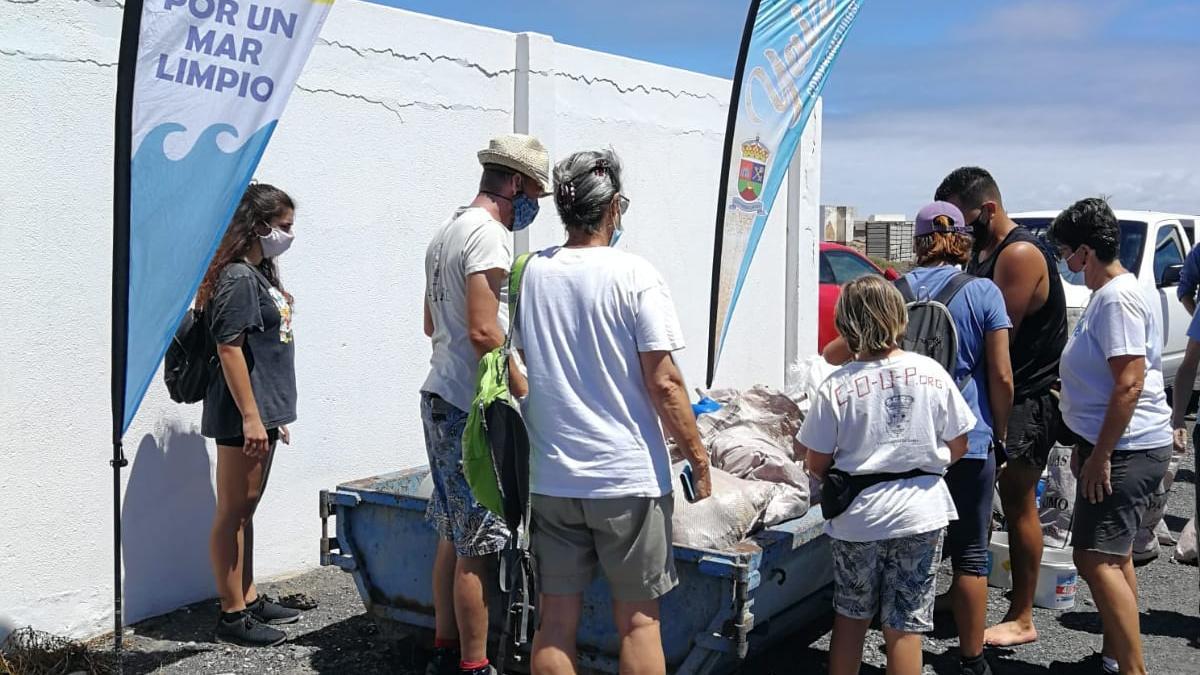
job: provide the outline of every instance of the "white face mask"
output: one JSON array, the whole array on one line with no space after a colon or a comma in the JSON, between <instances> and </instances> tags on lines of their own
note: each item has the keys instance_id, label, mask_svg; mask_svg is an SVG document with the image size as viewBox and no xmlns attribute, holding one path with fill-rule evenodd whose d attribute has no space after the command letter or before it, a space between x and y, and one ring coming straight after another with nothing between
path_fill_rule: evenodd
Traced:
<instances>
[{"instance_id":1,"label":"white face mask","mask_svg":"<svg viewBox=\"0 0 1200 675\"><path fill-rule=\"evenodd\" d=\"M260 240L264 258L275 258L287 251L293 242L295 237L294 233L286 232L280 229L272 227L269 235L260 235Z\"/></svg>"}]
</instances>

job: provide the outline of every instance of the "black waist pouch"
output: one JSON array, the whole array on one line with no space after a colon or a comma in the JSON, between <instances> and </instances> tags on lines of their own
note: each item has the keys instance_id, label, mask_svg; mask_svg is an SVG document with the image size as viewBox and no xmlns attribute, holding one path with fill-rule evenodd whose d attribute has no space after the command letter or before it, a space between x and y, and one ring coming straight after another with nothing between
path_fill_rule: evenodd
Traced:
<instances>
[{"instance_id":1,"label":"black waist pouch","mask_svg":"<svg viewBox=\"0 0 1200 675\"><path fill-rule=\"evenodd\" d=\"M919 470L915 470L899 473L881 473L852 475L832 467L827 473L821 484L821 506L824 518L829 521L845 512L861 492L881 483L907 479L927 475L942 476L940 474Z\"/></svg>"}]
</instances>

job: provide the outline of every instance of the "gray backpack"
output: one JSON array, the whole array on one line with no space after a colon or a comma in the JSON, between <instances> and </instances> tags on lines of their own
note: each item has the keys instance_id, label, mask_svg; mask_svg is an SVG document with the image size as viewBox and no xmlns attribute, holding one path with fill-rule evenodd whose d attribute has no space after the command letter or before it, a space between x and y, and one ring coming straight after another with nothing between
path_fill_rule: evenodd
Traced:
<instances>
[{"instance_id":1,"label":"gray backpack","mask_svg":"<svg viewBox=\"0 0 1200 675\"><path fill-rule=\"evenodd\" d=\"M956 323L948 308L960 290L977 277L961 272L950 279L936 297L917 297L906 277L902 277L894 283L906 302L908 317L907 331L903 340L902 348L928 357L938 362L952 377L958 365L958 337ZM961 391L970 380L972 373L967 373L955 380Z\"/></svg>"}]
</instances>

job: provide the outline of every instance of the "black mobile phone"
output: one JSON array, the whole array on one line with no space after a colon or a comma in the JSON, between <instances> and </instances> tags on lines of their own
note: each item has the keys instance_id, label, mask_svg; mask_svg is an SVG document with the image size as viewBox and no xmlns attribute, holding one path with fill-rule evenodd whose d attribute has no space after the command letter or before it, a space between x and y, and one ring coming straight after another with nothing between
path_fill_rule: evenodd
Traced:
<instances>
[{"instance_id":1,"label":"black mobile phone","mask_svg":"<svg viewBox=\"0 0 1200 675\"><path fill-rule=\"evenodd\" d=\"M691 464L687 463L684 467L679 476L681 486L687 501L691 503L696 501L696 492L694 484L693 471Z\"/></svg>"}]
</instances>

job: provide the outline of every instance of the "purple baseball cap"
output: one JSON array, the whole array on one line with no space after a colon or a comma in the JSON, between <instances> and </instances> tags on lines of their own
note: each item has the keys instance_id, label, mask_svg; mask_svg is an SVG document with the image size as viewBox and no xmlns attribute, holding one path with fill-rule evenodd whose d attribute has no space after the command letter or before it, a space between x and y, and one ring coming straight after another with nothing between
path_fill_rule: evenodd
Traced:
<instances>
[{"instance_id":1,"label":"purple baseball cap","mask_svg":"<svg viewBox=\"0 0 1200 675\"><path fill-rule=\"evenodd\" d=\"M928 235L936 232L957 233L968 233L961 211L953 204L943 201L935 201L922 208L917 215L915 221L914 236L918 237ZM944 216L950 220L947 226Z\"/></svg>"}]
</instances>

